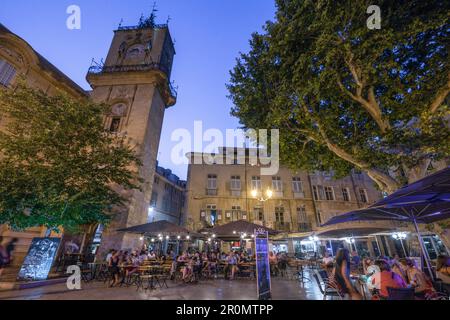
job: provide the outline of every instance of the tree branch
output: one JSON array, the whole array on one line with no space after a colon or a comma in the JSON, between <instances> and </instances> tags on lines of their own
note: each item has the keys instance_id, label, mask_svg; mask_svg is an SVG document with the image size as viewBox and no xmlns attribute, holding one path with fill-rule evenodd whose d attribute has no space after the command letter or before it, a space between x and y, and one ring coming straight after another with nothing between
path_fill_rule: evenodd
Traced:
<instances>
[{"instance_id":1,"label":"tree branch","mask_svg":"<svg viewBox=\"0 0 450 320\"><path fill-rule=\"evenodd\" d=\"M349 153L332 142L327 136L325 132L321 127L319 123L318 125L319 131L325 143L330 151L331 151L339 157L349 162L363 170L367 172L370 177L379 185L381 189L386 191L391 192L395 191L399 186L398 182L387 174L376 168L371 167L369 164L364 161L359 160Z\"/></svg>"},{"instance_id":2,"label":"tree branch","mask_svg":"<svg viewBox=\"0 0 450 320\"><path fill-rule=\"evenodd\" d=\"M450 92L450 72L448 75L448 80L445 86L440 90L432 103L431 102L430 108L430 112L433 113L437 111L437 110L442 104Z\"/></svg>"},{"instance_id":3,"label":"tree branch","mask_svg":"<svg viewBox=\"0 0 450 320\"><path fill-rule=\"evenodd\" d=\"M368 97L366 98L363 97L363 92L366 86L366 82L363 78L362 73L360 68L354 64L353 58L353 54L351 52L348 59L344 59L346 64L349 69L356 84L356 92L354 93L347 89L342 82L341 78L338 76L337 83L340 89L346 94L353 100L361 104L366 111L367 111L377 124L383 134L384 133L391 128L389 122L384 119L382 115L381 108L375 97L374 87L370 86L368 90Z\"/></svg>"}]
</instances>

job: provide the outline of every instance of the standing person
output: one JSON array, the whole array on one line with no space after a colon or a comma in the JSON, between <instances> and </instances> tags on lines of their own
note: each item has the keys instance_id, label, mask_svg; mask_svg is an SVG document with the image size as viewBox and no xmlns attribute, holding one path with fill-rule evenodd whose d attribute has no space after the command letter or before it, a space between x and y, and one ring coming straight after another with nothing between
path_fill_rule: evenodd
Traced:
<instances>
[{"instance_id":1,"label":"standing person","mask_svg":"<svg viewBox=\"0 0 450 320\"><path fill-rule=\"evenodd\" d=\"M361 259L357 252L356 251L352 251L351 258L351 263L352 267L356 270L358 270Z\"/></svg>"},{"instance_id":2,"label":"standing person","mask_svg":"<svg viewBox=\"0 0 450 320\"><path fill-rule=\"evenodd\" d=\"M272 250L271 252L270 250L269 254L269 258L270 270L272 275L277 276L278 274L278 261L277 257Z\"/></svg>"},{"instance_id":3,"label":"standing person","mask_svg":"<svg viewBox=\"0 0 450 320\"><path fill-rule=\"evenodd\" d=\"M120 260L121 251L115 251L109 261L109 266L112 277L112 281L110 285L112 287L115 285L119 284L120 282L119 278L120 272L119 266Z\"/></svg>"},{"instance_id":4,"label":"standing person","mask_svg":"<svg viewBox=\"0 0 450 320\"><path fill-rule=\"evenodd\" d=\"M6 249L3 245L3 238L4 237L0 236L0 277L1 277L5 267L8 263L7 258L8 260L8 257Z\"/></svg>"},{"instance_id":5,"label":"standing person","mask_svg":"<svg viewBox=\"0 0 450 320\"><path fill-rule=\"evenodd\" d=\"M108 265L109 265L110 260L113 255L114 255L116 251L113 249L111 249L106 256L105 260Z\"/></svg>"},{"instance_id":6,"label":"standing person","mask_svg":"<svg viewBox=\"0 0 450 320\"><path fill-rule=\"evenodd\" d=\"M231 275L229 279L232 280L234 279L235 272L237 271L237 260L236 256L234 252L230 252L227 258L228 269L227 267L226 275L228 272L228 270L231 270Z\"/></svg>"},{"instance_id":7,"label":"standing person","mask_svg":"<svg viewBox=\"0 0 450 320\"><path fill-rule=\"evenodd\" d=\"M352 284L350 280L350 258L348 249L340 248L336 255L336 260L334 270L333 272L335 281L336 281L340 289L341 294L348 295L351 300L361 300L362 298L360 294L357 291Z\"/></svg>"}]
</instances>

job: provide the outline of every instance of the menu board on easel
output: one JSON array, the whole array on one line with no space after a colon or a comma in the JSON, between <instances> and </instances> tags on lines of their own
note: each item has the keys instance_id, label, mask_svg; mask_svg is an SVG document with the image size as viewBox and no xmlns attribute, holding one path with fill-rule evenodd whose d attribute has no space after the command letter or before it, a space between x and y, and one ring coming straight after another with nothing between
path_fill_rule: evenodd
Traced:
<instances>
[{"instance_id":1,"label":"menu board on easel","mask_svg":"<svg viewBox=\"0 0 450 320\"><path fill-rule=\"evenodd\" d=\"M18 275L18 279L37 280L43 280L47 279L49 273L58 250L61 238L33 238L31 245L22 265Z\"/></svg>"},{"instance_id":2,"label":"menu board on easel","mask_svg":"<svg viewBox=\"0 0 450 320\"><path fill-rule=\"evenodd\" d=\"M262 229L255 229L254 237L255 241L256 264L257 284L257 294L259 300L267 300L271 299L271 292L270 269L268 253L268 234L266 230Z\"/></svg>"}]
</instances>

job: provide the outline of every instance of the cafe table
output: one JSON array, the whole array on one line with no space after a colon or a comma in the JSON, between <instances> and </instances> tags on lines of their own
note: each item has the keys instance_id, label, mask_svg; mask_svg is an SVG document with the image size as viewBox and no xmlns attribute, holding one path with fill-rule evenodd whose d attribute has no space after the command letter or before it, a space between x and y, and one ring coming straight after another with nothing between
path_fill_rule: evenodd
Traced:
<instances>
[{"instance_id":1,"label":"cafe table","mask_svg":"<svg viewBox=\"0 0 450 320\"><path fill-rule=\"evenodd\" d=\"M297 271L296 274L298 276L298 280L303 283L306 281L304 280L310 281L312 280L304 276L304 267L310 265L310 262L306 260L302 260L296 259L288 262L288 264L295 266Z\"/></svg>"}]
</instances>

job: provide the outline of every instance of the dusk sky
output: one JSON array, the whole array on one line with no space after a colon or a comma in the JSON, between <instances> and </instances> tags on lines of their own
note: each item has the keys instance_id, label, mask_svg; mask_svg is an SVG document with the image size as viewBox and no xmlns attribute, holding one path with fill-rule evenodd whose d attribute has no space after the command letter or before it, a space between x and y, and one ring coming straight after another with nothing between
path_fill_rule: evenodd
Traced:
<instances>
[{"instance_id":1,"label":"dusk sky","mask_svg":"<svg viewBox=\"0 0 450 320\"><path fill-rule=\"evenodd\" d=\"M199 120L203 121L203 129L216 128L223 131L239 127L238 120L230 116L231 101L226 97L228 94L225 85L230 79L229 72L233 67L240 51L247 52L249 48L249 41L252 32L261 31L266 20L273 20L275 11L274 0L158 0L157 5L157 23L164 23L170 15L169 29L175 42L176 54L171 78L179 88L177 105L166 110L158 157L161 165L169 168L182 178L186 178L187 169L186 165L174 165L171 160L171 149L176 143L170 141L171 133L178 128L183 128L193 131L194 121ZM149 15L154 1L142 0L125 1L121 0L70 0L34 1L2 0L0 11L0 22L12 31L23 38L40 53L83 88L90 89L85 76L93 58L99 61L106 56L115 30L123 18L123 25L136 25L141 14ZM69 30L66 26L67 15L66 10L69 5L78 5L81 9L81 30Z\"/></svg>"}]
</instances>

